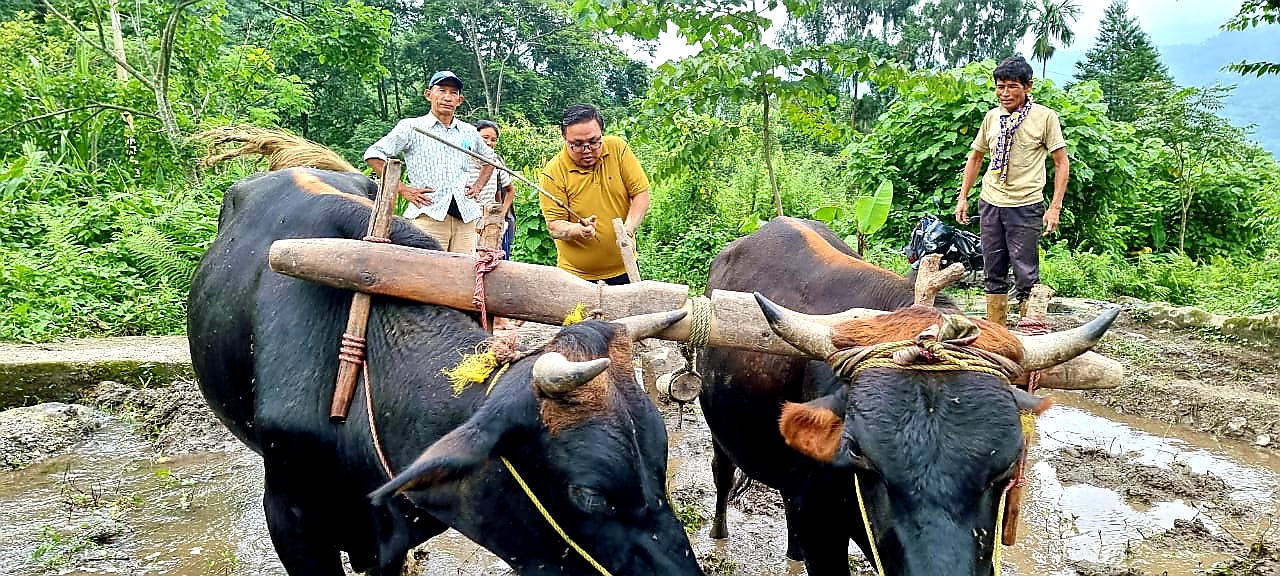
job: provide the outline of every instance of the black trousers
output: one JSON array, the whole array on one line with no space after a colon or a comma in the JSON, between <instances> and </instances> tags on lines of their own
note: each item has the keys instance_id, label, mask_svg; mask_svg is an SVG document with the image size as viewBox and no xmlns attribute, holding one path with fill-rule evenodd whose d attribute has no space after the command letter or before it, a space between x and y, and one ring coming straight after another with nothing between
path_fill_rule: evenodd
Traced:
<instances>
[{"instance_id":1,"label":"black trousers","mask_svg":"<svg viewBox=\"0 0 1280 576\"><path fill-rule=\"evenodd\" d=\"M1008 272L1012 265L1017 297L1020 301L1028 296L1033 285L1039 282L1038 243L1043 226L1044 204L1039 202L1021 207L1000 207L979 200L981 240L984 258L985 290L986 294L1004 294L1009 292Z\"/></svg>"},{"instance_id":2,"label":"black trousers","mask_svg":"<svg viewBox=\"0 0 1280 576\"><path fill-rule=\"evenodd\" d=\"M628 276L624 272L624 274L610 278L602 279L606 285L626 285L630 283Z\"/></svg>"}]
</instances>

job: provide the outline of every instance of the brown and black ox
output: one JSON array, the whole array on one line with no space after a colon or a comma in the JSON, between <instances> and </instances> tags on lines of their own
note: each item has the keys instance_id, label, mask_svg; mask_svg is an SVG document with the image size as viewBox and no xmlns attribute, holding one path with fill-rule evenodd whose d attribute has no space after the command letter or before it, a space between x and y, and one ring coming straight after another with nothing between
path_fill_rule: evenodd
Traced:
<instances>
[{"instance_id":1,"label":"brown and black ox","mask_svg":"<svg viewBox=\"0 0 1280 576\"><path fill-rule=\"evenodd\" d=\"M941 297L935 308L913 307L913 285L906 279L865 262L822 223L780 217L723 249L711 266L708 288L756 293L775 331L815 360L711 347L701 353L698 365L706 380L699 400L714 439L713 471L717 492L712 538L727 538L726 503L738 468L748 477L779 490L784 499L788 533L788 557L804 561L810 576L849 575L848 542L851 537L870 559L877 553L889 576L990 575L1000 495L1015 473L1024 442L1018 407L1042 409L1048 405L992 374L969 371L917 371L880 367L861 372L853 382L837 378L826 360L836 350L912 339L941 320L943 312L958 312L950 301ZM1088 349L1114 320L1114 311L1068 333L1020 338L994 323L974 319L981 332L972 347L990 351L1030 369L1061 362ZM794 314L825 315L853 308L896 311L830 325ZM865 530L855 482L860 483L872 539Z\"/></svg>"},{"instance_id":2,"label":"brown and black ox","mask_svg":"<svg viewBox=\"0 0 1280 576\"><path fill-rule=\"evenodd\" d=\"M262 456L265 467L264 505L272 542L288 574L296 576L343 576L340 551L348 552L353 569L379 575L399 575L408 549L451 526L500 557L522 575L600 574L542 516L506 465L508 461L568 538L612 574L701 574L685 533L670 507L665 491L667 442L663 419L632 377L631 341L677 320L682 312L608 323L588 321L563 329L550 343L487 382L472 385L456 396L441 369L453 367L487 337L475 316L447 308L375 296L368 321L367 370L370 404L358 389L346 424L332 424L328 418L343 333L353 293L273 273L266 262L270 244L277 239L317 237L361 238L365 233L375 186L360 174L294 168L250 176L226 191L217 236L198 267L190 291L188 327L193 366L207 401L232 433ZM439 244L399 218L389 234L394 244L435 249ZM390 482L380 463L368 419L373 417L388 466L398 474Z\"/></svg>"}]
</instances>

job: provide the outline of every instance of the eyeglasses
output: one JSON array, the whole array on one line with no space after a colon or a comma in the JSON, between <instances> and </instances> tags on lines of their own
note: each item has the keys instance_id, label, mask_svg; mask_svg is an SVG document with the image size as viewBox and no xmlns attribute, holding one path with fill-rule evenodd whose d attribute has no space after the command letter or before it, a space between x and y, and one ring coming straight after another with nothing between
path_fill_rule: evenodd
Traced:
<instances>
[{"instance_id":1,"label":"eyeglasses","mask_svg":"<svg viewBox=\"0 0 1280 576\"><path fill-rule=\"evenodd\" d=\"M576 152L594 151L600 149L602 145L602 140L594 140L594 141L583 143L566 143L569 149Z\"/></svg>"}]
</instances>

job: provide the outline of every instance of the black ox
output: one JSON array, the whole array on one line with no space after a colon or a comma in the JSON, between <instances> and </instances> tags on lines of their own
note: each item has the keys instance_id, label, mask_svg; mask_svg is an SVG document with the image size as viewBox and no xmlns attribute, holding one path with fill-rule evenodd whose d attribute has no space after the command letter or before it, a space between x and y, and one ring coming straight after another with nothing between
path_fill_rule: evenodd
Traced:
<instances>
[{"instance_id":1,"label":"black ox","mask_svg":"<svg viewBox=\"0 0 1280 576\"><path fill-rule=\"evenodd\" d=\"M1015 473L1024 442L1018 408L1042 410L1046 405L994 375L980 372L924 372L882 367L868 369L851 382L837 378L828 362L710 347L701 354L697 365L707 380L699 398L714 439L712 468L718 495L711 537L727 538L726 503L738 468L748 477L779 490L784 499L788 531L788 557L804 561L810 576L849 575L847 548L851 537L870 559L876 553L890 576L991 575L1000 495ZM780 217L722 250L712 264L707 288L761 293L780 307L758 296L775 331L816 360L826 360L839 349L913 339L942 318L941 312L957 312L950 301L941 297L935 308L913 307L913 286L908 280L867 263L822 224ZM1027 369L1043 368L1083 353L1102 335L1116 314L1110 312L1084 327L1068 332L1021 339L997 324L974 319L982 333L971 346L998 354ZM818 316L860 307L897 312L828 325L781 308ZM859 482L873 539L868 536L856 496Z\"/></svg>"},{"instance_id":2,"label":"black ox","mask_svg":"<svg viewBox=\"0 0 1280 576\"><path fill-rule=\"evenodd\" d=\"M299 576L342 576L339 550L348 552L353 569L379 575L399 575L407 550L451 526L508 562L520 575L600 574L553 529L520 488L503 460L508 461L572 541L612 574L701 574L685 534L665 497L667 437L661 416L634 381L630 366L632 334L654 331L679 318L675 315L612 323L589 321L566 328L539 352L514 364L495 381L475 384L456 396L440 370L453 367L487 336L474 316L446 308L375 297L369 319L367 354L373 416L390 468L400 473L389 483L375 450L364 393L358 390L346 424L330 424L328 413L351 293L273 273L266 264L269 246L277 239L317 237L361 238L365 233L375 186L359 174L296 168L251 176L226 191L216 238L196 271L190 295L188 327L193 365L206 400L233 434L263 457L265 469L264 507L273 544L288 574ZM394 244L435 249L439 244L398 218L389 234Z\"/></svg>"}]
</instances>

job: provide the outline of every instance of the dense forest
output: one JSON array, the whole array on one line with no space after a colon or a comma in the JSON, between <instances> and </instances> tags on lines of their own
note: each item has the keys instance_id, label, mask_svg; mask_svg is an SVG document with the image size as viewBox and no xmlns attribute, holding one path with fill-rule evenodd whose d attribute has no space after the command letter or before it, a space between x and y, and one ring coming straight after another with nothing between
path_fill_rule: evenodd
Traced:
<instances>
[{"instance_id":1,"label":"dense forest","mask_svg":"<svg viewBox=\"0 0 1280 576\"><path fill-rule=\"evenodd\" d=\"M466 82L464 120L497 119L504 127L498 149L509 164L531 175L562 145L555 124L567 104L586 101L602 107L609 131L630 138L654 184L654 205L639 235L643 276L702 287L710 260L723 245L777 214L824 219L843 237L860 233L855 201L891 184L894 196L887 224L869 236L868 258L900 272L906 264L898 251L921 214L950 215L973 133L995 100L991 76L995 60L1015 53L1020 39L1031 38L1036 73L1071 36L1074 0L786 0L630 1L435 0L7 0L0 13L0 340L41 341L80 336L181 333L185 325L185 294L194 265L213 236L223 189L264 166L240 159L208 169L197 166L205 147L191 135L233 123L283 128L330 146L352 161L400 118L425 114L424 82L434 70L451 69ZM1043 240L1045 280L1064 294L1104 298L1125 296L1201 305L1220 312L1257 313L1280 308L1280 165L1222 112L1233 88L1207 84L1180 85L1122 2L1117 0L1072 81L1036 80L1035 99L1059 111L1073 164L1061 232ZM531 190L520 190L515 259L554 263L554 251ZM666 29L697 46L698 53L651 68L619 48L623 39L649 48ZM1224 24L1224 36L1275 29L1280 0L1246 0L1238 17ZM1256 54L1243 71L1275 75L1276 57ZM773 43L763 41L779 6L789 15Z\"/></svg>"}]
</instances>

